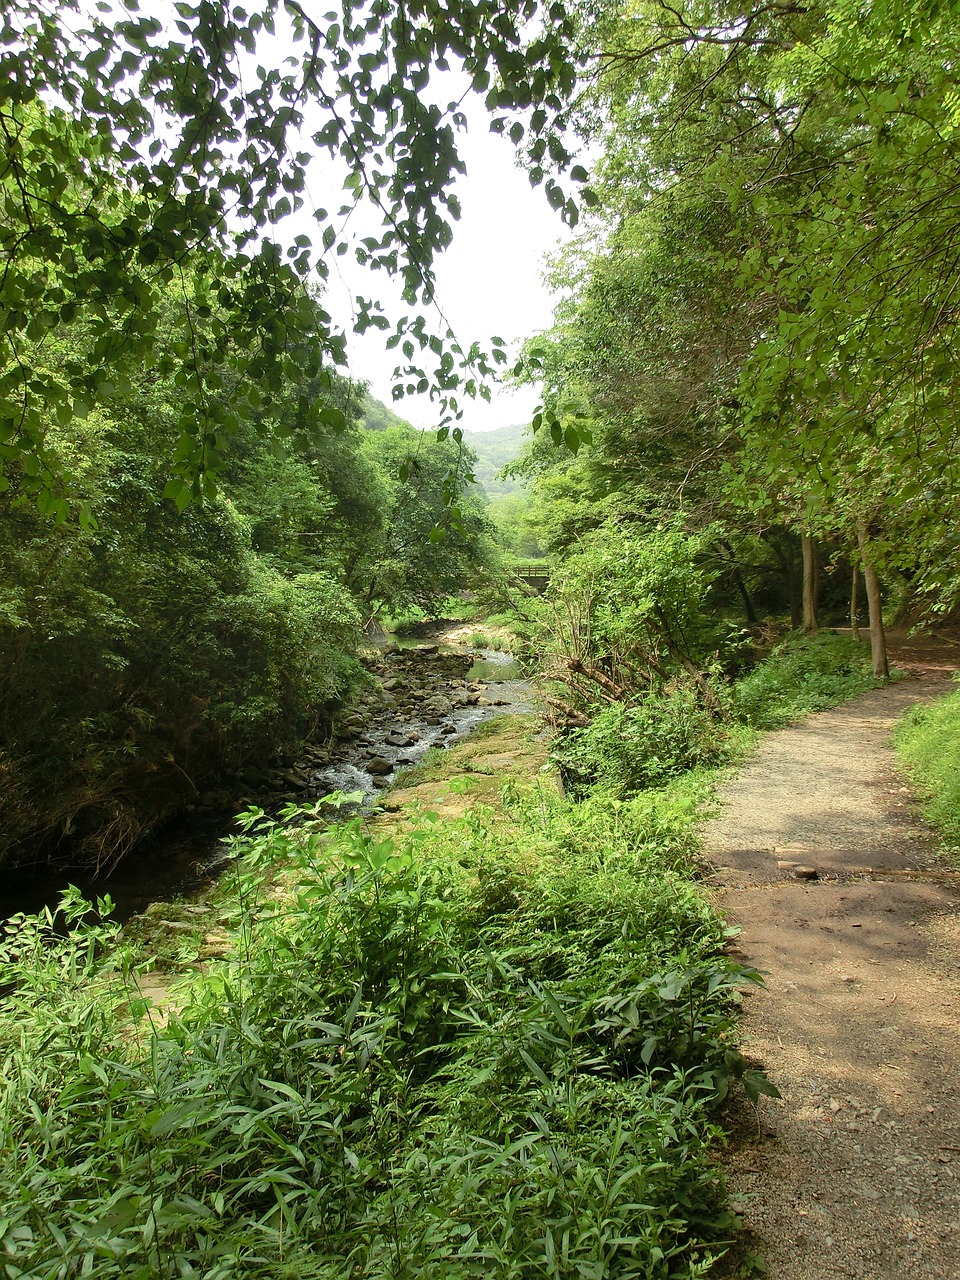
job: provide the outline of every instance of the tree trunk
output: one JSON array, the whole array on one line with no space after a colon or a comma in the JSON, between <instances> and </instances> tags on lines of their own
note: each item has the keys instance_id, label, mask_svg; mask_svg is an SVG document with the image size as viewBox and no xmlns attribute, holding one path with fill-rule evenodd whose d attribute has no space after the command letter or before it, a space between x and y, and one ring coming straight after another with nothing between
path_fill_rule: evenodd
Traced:
<instances>
[{"instance_id":1,"label":"tree trunk","mask_svg":"<svg viewBox=\"0 0 960 1280\"><path fill-rule=\"evenodd\" d=\"M726 722L729 718L722 704L714 691L711 687L708 678L696 666L690 659L677 655L685 669L697 685L706 708L716 719Z\"/></svg>"},{"instance_id":2,"label":"tree trunk","mask_svg":"<svg viewBox=\"0 0 960 1280\"><path fill-rule=\"evenodd\" d=\"M889 672L885 634L882 617L882 603L879 582L876 570L869 556L869 538L867 522L861 519L857 523L858 544L863 568L863 576L868 605L871 642L872 667L875 678L889 679Z\"/></svg>"},{"instance_id":3,"label":"tree trunk","mask_svg":"<svg viewBox=\"0 0 960 1280\"><path fill-rule=\"evenodd\" d=\"M575 710L561 700L553 697L546 697L545 701L547 705L555 709L565 720L570 727L589 727L590 721L587 716Z\"/></svg>"},{"instance_id":4,"label":"tree trunk","mask_svg":"<svg viewBox=\"0 0 960 1280\"><path fill-rule=\"evenodd\" d=\"M795 566L792 547L788 556L773 536L768 533L761 533L761 538L773 553L778 563L786 591L792 629L799 629L802 620L800 596L797 587Z\"/></svg>"},{"instance_id":5,"label":"tree trunk","mask_svg":"<svg viewBox=\"0 0 960 1280\"><path fill-rule=\"evenodd\" d=\"M812 535L803 533L801 539L803 570L802 609L802 632L815 635L819 629L817 613L818 579L817 568L816 545Z\"/></svg>"},{"instance_id":6,"label":"tree trunk","mask_svg":"<svg viewBox=\"0 0 960 1280\"><path fill-rule=\"evenodd\" d=\"M853 641L859 642L860 636L858 617L858 607L859 565L855 560L852 565L852 577L850 603L850 623Z\"/></svg>"},{"instance_id":7,"label":"tree trunk","mask_svg":"<svg viewBox=\"0 0 960 1280\"><path fill-rule=\"evenodd\" d=\"M625 687L618 684L602 672L593 667L587 667L579 658L566 658L567 669L572 673L582 675L608 693L617 701L624 701L629 697L629 692Z\"/></svg>"},{"instance_id":8,"label":"tree trunk","mask_svg":"<svg viewBox=\"0 0 960 1280\"><path fill-rule=\"evenodd\" d=\"M749 626L756 626L758 623L758 618L745 583L739 569L733 570L733 579L743 601L745 612L746 621Z\"/></svg>"}]
</instances>

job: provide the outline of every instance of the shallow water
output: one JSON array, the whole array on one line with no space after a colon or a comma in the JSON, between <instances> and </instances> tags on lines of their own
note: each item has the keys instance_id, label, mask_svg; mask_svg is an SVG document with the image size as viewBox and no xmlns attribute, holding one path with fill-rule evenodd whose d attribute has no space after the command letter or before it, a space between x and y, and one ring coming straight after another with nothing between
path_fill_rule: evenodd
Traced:
<instances>
[{"instance_id":1,"label":"shallow water","mask_svg":"<svg viewBox=\"0 0 960 1280\"><path fill-rule=\"evenodd\" d=\"M522 681L522 673L519 663L511 654L493 650L483 650L483 656L474 662L467 674L467 679L482 681L486 683L498 683Z\"/></svg>"},{"instance_id":2,"label":"shallow water","mask_svg":"<svg viewBox=\"0 0 960 1280\"><path fill-rule=\"evenodd\" d=\"M466 674L466 680L481 681L487 686L484 695L491 705L469 705L455 707L434 726L424 719L414 718L362 736L355 751L342 761L315 771L311 776L312 787L320 793L337 791L364 793L364 808L371 808L384 786L418 763L430 749L448 747L464 739L481 723L500 714L533 712L530 683L521 677L519 665L511 655L485 649ZM363 767L362 757L369 759L373 754L395 766L388 775L373 775ZM390 740L405 736L415 740L401 743Z\"/></svg>"}]
</instances>

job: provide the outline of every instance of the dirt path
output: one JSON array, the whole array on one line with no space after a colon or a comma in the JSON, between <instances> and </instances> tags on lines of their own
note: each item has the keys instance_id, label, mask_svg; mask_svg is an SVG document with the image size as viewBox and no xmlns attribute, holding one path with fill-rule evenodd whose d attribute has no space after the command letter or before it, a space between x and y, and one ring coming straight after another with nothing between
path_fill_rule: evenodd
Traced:
<instances>
[{"instance_id":1,"label":"dirt path","mask_svg":"<svg viewBox=\"0 0 960 1280\"><path fill-rule=\"evenodd\" d=\"M742 926L741 955L768 974L765 989L747 999L746 1052L763 1063L783 1098L764 1100L752 1134L729 1154L729 1182L771 1280L960 1280L960 877L937 862L932 835L919 818L911 794L897 775L888 733L894 721L914 702L950 691L945 678L960 659L960 646L902 646L898 665L911 667L915 677L768 736L750 764L723 789L721 814L703 833L720 901L731 922ZM795 869L780 862L816 868L818 880L799 880Z\"/></svg>"}]
</instances>

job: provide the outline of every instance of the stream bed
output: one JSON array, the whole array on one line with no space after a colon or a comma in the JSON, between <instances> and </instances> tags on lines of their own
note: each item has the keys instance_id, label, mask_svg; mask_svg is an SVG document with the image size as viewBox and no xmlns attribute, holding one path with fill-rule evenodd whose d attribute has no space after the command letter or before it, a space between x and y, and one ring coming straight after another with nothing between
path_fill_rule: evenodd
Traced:
<instances>
[{"instance_id":1,"label":"stream bed","mask_svg":"<svg viewBox=\"0 0 960 1280\"><path fill-rule=\"evenodd\" d=\"M489 649L468 655L430 645L386 651L384 661L388 673L381 686L395 708L398 703L402 709L397 718L378 716L357 736L354 746L336 761L311 772L311 789L318 795L335 791L364 794L367 806L374 805L378 792L393 782L398 774L417 765L430 749L448 747L468 736L480 723L500 713L532 711L532 691L513 656Z\"/></svg>"},{"instance_id":2,"label":"stream bed","mask_svg":"<svg viewBox=\"0 0 960 1280\"><path fill-rule=\"evenodd\" d=\"M153 903L198 893L230 862L223 841L234 829L232 815L254 804L270 811L292 802L308 804L333 791L362 794L362 809L373 810L381 793L432 750L449 746L469 735L478 725L498 714L533 711L533 690L513 656L494 650L467 650L439 639L437 643L385 644L381 655L368 662L372 683L355 710L344 718L340 737L326 744L306 744L301 758L292 766L248 770L248 786L233 798L230 814L221 806L199 806L165 828L155 839L144 843L106 877L95 878L68 869L24 868L0 876L0 919L20 911L32 912L56 905L63 888L76 883L88 898L109 894L115 904L115 917L122 921L145 911Z\"/></svg>"}]
</instances>

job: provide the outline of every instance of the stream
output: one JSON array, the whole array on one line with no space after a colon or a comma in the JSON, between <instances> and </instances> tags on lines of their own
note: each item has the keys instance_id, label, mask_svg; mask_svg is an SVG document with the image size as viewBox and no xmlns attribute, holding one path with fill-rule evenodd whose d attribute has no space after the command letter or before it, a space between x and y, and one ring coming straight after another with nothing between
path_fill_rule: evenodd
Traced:
<instances>
[{"instance_id":1,"label":"stream","mask_svg":"<svg viewBox=\"0 0 960 1280\"><path fill-rule=\"evenodd\" d=\"M345 717L340 737L329 744L305 744L301 757L291 768L277 767L247 770L248 786L239 785L232 807L234 813L255 804L270 811L290 802L310 803L334 791L362 794L362 809L373 810L381 793L434 748L444 749L468 736L478 725L498 714L533 711L532 689L512 655L494 650L469 650L445 640L442 634L434 642L384 643L382 655L367 664L373 678L370 689L359 700L357 709ZM196 808L169 825L154 840L146 842L107 876L96 879L68 870L23 868L0 876L0 917L54 907L67 884L77 884L88 898L109 894L115 905L114 917L122 921L145 911L153 903L198 893L229 864L223 841L232 831L232 818L221 808Z\"/></svg>"},{"instance_id":2,"label":"stream","mask_svg":"<svg viewBox=\"0 0 960 1280\"><path fill-rule=\"evenodd\" d=\"M428 645L385 653L386 668L396 670L382 684L388 695L407 694L402 714L391 724L377 724L361 733L353 750L331 764L313 771L310 784L318 795L333 792L362 793L369 807L380 790L392 783L399 772L417 765L430 749L448 747L468 736L480 723L502 712L532 712L530 684L522 678L517 662L511 655L492 650L482 650L474 657ZM424 683L420 654L431 660ZM464 671L459 679L456 673L460 666Z\"/></svg>"}]
</instances>

